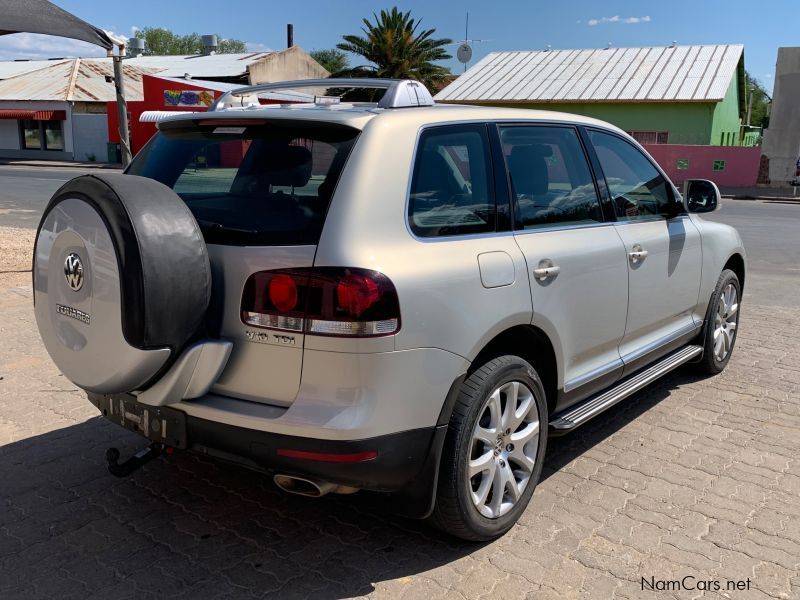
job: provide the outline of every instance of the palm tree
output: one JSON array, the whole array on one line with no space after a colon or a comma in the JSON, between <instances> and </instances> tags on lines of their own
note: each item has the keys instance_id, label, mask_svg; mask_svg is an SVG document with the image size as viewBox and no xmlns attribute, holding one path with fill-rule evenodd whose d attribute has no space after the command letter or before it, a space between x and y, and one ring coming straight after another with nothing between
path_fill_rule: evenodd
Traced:
<instances>
[{"instance_id":1,"label":"palm tree","mask_svg":"<svg viewBox=\"0 0 800 600\"><path fill-rule=\"evenodd\" d=\"M443 47L451 43L451 39L433 39L435 29L419 30L421 20L410 18L410 11L403 13L395 7L390 11L382 10L379 16L373 13L374 23L364 18L362 30L364 35L343 35L344 42L337 44L338 49L364 57L371 64L357 67L335 74L341 76L355 76L415 79L435 90L440 87L450 73L448 69L433 62L452 58Z\"/></svg>"}]
</instances>

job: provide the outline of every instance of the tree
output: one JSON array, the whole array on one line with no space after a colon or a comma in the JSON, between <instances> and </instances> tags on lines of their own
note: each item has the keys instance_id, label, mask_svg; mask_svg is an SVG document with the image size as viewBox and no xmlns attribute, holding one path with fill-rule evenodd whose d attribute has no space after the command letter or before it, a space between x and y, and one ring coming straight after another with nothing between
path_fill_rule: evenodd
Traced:
<instances>
[{"instance_id":1,"label":"tree","mask_svg":"<svg viewBox=\"0 0 800 600\"><path fill-rule=\"evenodd\" d=\"M768 112L771 99L767 92L760 82L754 77L749 72L745 71L747 85L746 96L746 107L750 101L750 96L752 93L752 105L750 111L750 122L751 126L766 128L769 122L769 117Z\"/></svg>"},{"instance_id":2,"label":"tree","mask_svg":"<svg viewBox=\"0 0 800 600\"><path fill-rule=\"evenodd\" d=\"M201 36L196 33L191 33L183 35L176 34L168 29L160 27L146 27L135 32L137 38L145 40L145 53L152 55L185 55L202 53L203 48ZM217 53L240 53L246 51L245 43L236 39L224 39L219 37Z\"/></svg>"},{"instance_id":3,"label":"tree","mask_svg":"<svg viewBox=\"0 0 800 600\"><path fill-rule=\"evenodd\" d=\"M434 62L452 58L443 47L453 42L449 39L433 39L435 29L420 30L421 20L412 19L409 11L404 13L393 7L390 11L382 10L379 16L373 13L374 23L365 18L362 29L363 35L343 35L344 42L337 44L337 49L358 55L366 59L370 64L358 66L346 73L350 76L380 77L408 79L416 79L432 89L437 89L442 85L449 74L449 69Z\"/></svg>"},{"instance_id":4,"label":"tree","mask_svg":"<svg viewBox=\"0 0 800 600\"><path fill-rule=\"evenodd\" d=\"M335 48L330 49L314 50L308 54L329 72L332 74L337 74L349 68L349 62L346 54L342 51Z\"/></svg>"}]
</instances>

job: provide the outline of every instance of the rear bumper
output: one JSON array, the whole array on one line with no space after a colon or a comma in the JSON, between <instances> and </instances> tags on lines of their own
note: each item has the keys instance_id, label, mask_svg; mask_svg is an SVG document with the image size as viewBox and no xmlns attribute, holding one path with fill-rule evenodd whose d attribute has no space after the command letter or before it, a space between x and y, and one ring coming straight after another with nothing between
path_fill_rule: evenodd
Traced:
<instances>
[{"instance_id":1,"label":"rear bumper","mask_svg":"<svg viewBox=\"0 0 800 600\"><path fill-rule=\"evenodd\" d=\"M357 440L329 440L294 436L236 426L199 418L186 414L186 447L190 451L238 463L274 474L286 474L314 477L337 484L391 494L395 511L410 517L425 518L432 510L439 463L447 426L439 425ZM89 400L101 410L110 400L121 396L103 396L89 393ZM123 395L128 400L136 400L132 395Z\"/></svg>"}]
</instances>

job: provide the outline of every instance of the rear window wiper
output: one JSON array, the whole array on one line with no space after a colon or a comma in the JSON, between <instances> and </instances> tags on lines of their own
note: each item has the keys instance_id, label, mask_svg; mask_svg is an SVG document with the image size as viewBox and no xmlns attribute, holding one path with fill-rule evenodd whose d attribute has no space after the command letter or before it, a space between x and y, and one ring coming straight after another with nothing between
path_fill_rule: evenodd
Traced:
<instances>
[{"instance_id":1,"label":"rear window wiper","mask_svg":"<svg viewBox=\"0 0 800 600\"><path fill-rule=\"evenodd\" d=\"M233 227L216 222L200 219L196 219L201 228L213 230L249 234L255 235L261 233L257 230Z\"/></svg>"}]
</instances>

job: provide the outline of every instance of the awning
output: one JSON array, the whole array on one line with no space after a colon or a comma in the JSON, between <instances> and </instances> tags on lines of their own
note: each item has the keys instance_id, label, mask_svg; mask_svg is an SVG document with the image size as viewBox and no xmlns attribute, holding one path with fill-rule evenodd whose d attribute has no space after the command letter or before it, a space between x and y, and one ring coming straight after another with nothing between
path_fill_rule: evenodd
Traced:
<instances>
[{"instance_id":1,"label":"awning","mask_svg":"<svg viewBox=\"0 0 800 600\"><path fill-rule=\"evenodd\" d=\"M0 119L35 120L45 121L54 120L64 121L66 118L66 113L62 110L28 110L6 109L0 109Z\"/></svg>"}]
</instances>

